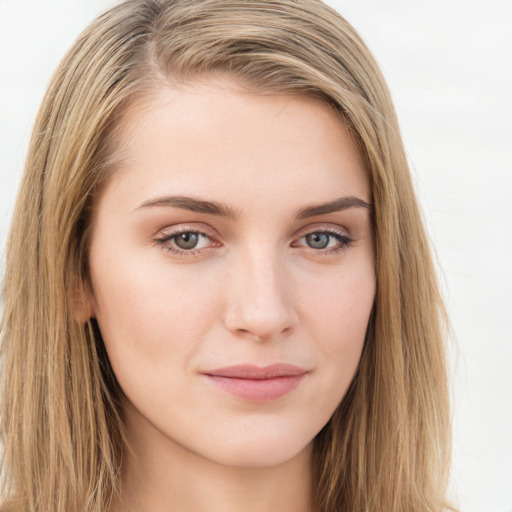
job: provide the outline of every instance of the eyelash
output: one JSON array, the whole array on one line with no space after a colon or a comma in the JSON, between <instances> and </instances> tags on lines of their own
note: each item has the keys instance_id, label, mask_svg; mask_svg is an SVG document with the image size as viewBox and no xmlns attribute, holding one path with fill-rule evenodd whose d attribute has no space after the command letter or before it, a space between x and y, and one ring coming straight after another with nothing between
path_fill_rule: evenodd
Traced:
<instances>
[{"instance_id":1,"label":"eyelash","mask_svg":"<svg viewBox=\"0 0 512 512\"><path fill-rule=\"evenodd\" d=\"M305 247L316 254L324 256L335 254L347 249L353 244L354 240L344 233L331 228L329 229L319 229L308 232L302 235L297 241L292 244L292 247ZM213 240L213 238L206 233L195 229L181 229L168 234L164 235L155 239L155 243L165 251L178 256L193 256L198 254L208 248L192 249L188 250L180 249L169 244L173 241L180 235L190 233ZM303 245L298 245L297 242L312 234L325 234L337 240L338 244L332 248L326 249L316 249ZM221 244L216 243L218 247Z\"/></svg>"},{"instance_id":2,"label":"eyelash","mask_svg":"<svg viewBox=\"0 0 512 512\"><path fill-rule=\"evenodd\" d=\"M303 246L319 255L326 256L338 253L343 251L349 248L353 244L354 240L346 234L331 228L326 228L324 229L319 229L308 232L301 236L298 240L302 240L309 235L316 234L325 234L334 239L337 240L338 244L331 248L327 249L315 249L308 246Z\"/></svg>"},{"instance_id":3,"label":"eyelash","mask_svg":"<svg viewBox=\"0 0 512 512\"><path fill-rule=\"evenodd\" d=\"M205 237L213 241L213 238L204 232L196 229L188 229L186 228L177 230L169 234L166 234L161 237L155 239L155 243L159 246L165 251L178 256L193 256L198 254L205 249L201 248L202 249L192 249L188 250L180 249L169 244L173 241L180 235L189 233L192 234L196 234L200 237Z\"/></svg>"}]
</instances>

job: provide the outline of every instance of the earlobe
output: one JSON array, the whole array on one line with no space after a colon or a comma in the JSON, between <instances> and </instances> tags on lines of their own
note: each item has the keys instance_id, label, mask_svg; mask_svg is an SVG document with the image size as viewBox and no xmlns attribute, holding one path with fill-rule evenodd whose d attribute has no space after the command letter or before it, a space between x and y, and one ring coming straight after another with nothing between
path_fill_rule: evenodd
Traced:
<instances>
[{"instance_id":1,"label":"earlobe","mask_svg":"<svg viewBox=\"0 0 512 512\"><path fill-rule=\"evenodd\" d=\"M94 317L93 296L88 284L80 283L76 283L72 288L69 295L71 312L76 321L82 324L86 323L89 320Z\"/></svg>"}]
</instances>

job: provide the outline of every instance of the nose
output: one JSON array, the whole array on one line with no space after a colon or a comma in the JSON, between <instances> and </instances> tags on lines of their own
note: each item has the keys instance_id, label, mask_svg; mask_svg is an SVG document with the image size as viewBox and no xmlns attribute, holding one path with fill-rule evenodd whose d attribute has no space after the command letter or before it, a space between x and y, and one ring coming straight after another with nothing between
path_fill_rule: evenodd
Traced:
<instances>
[{"instance_id":1,"label":"nose","mask_svg":"<svg viewBox=\"0 0 512 512\"><path fill-rule=\"evenodd\" d=\"M293 286L285 265L277 255L272 255L266 251L256 249L242 257L231 267L228 282L228 295L225 314L225 327L237 336L258 340L266 340L281 335L289 335L296 325L298 320L293 298Z\"/></svg>"}]
</instances>

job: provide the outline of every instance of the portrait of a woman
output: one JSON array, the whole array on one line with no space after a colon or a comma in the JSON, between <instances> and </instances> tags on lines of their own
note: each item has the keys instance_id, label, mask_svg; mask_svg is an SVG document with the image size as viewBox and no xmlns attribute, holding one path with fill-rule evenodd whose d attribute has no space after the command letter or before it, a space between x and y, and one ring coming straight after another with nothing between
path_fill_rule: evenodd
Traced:
<instances>
[{"instance_id":1,"label":"portrait of a woman","mask_svg":"<svg viewBox=\"0 0 512 512\"><path fill-rule=\"evenodd\" d=\"M9 238L3 296L0 434L3 447L3 512L204 512L438 512L453 510L445 497L450 459L450 421L444 350L445 314L390 95L374 59L356 32L338 13L317 0L126 0L103 14L84 31L56 70L36 120Z\"/></svg>"}]
</instances>

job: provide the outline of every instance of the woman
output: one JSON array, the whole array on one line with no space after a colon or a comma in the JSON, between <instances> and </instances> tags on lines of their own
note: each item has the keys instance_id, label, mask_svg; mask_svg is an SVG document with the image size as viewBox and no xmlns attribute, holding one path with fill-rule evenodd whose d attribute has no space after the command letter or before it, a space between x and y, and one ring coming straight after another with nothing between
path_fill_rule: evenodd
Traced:
<instances>
[{"instance_id":1,"label":"woman","mask_svg":"<svg viewBox=\"0 0 512 512\"><path fill-rule=\"evenodd\" d=\"M377 66L357 34L339 15L318 1L130 0L105 13L84 32L55 73L36 123L12 226L4 285L5 312L2 327L2 436L4 448L4 511L130 510L437 511L449 509L445 496L449 457L449 415L442 339L444 312L390 97Z\"/></svg>"}]
</instances>

